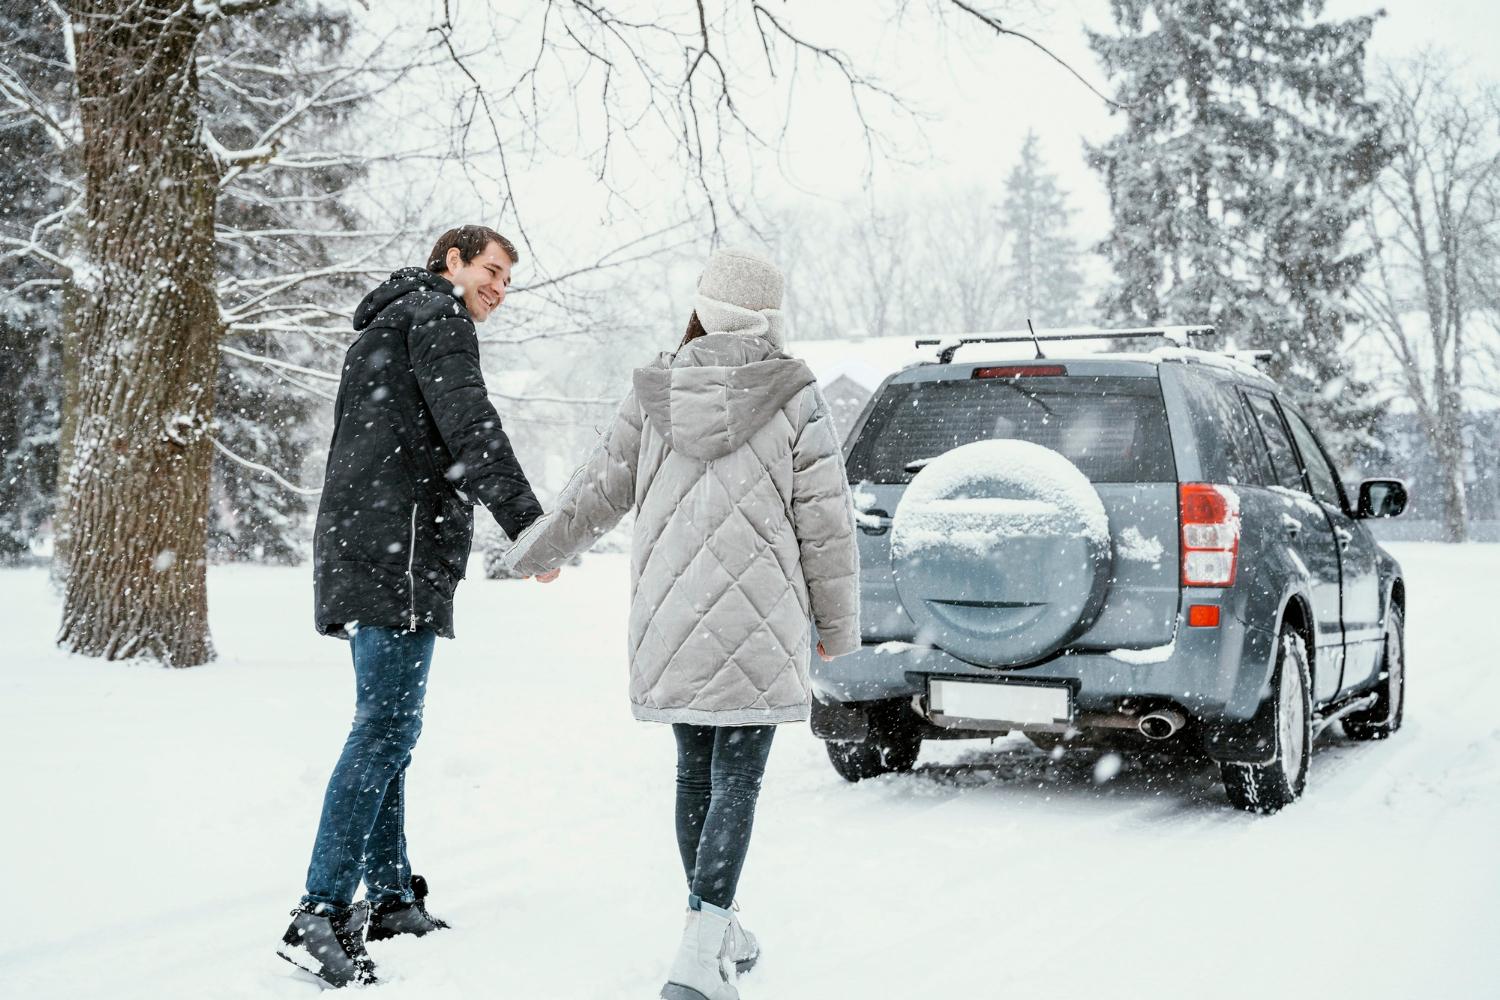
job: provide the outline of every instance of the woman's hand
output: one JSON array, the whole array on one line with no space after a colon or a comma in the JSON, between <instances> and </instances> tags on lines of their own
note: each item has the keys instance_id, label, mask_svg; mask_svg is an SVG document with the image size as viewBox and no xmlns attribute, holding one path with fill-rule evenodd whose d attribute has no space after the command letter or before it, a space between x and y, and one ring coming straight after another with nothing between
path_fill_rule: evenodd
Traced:
<instances>
[{"instance_id":1,"label":"woman's hand","mask_svg":"<svg viewBox=\"0 0 1500 1000\"><path fill-rule=\"evenodd\" d=\"M835 658L828 654L825 649L822 641L820 640L817 646L817 653L824 662L829 662Z\"/></svg>"},{"instance_id":2,"label":"woman's hand","mask_svg":"<svg viewBox=\"0 0 1500 1000\"><path fill-rule=\"evenodd\" d=\"M537 582L545 584L553 582L559 577L561 571L560 567L545 573L537 574L534 578Z\"/></svg>"}]
</instances>

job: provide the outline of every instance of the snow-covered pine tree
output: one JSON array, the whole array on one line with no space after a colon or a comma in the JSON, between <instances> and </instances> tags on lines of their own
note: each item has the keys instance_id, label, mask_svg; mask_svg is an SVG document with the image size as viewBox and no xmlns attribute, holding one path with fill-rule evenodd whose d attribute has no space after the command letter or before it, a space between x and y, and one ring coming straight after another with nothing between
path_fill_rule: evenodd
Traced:
<instances>
[{"instance_id":1,"label":"snow-covered pine tree","mask_svg":"<svg viewBox=\"0 0 1500 1000\"><path fill-rule=\"evenodd\" d=\"M1048 170L1039 150L1039 141L1034 131L1029 131L1007 180L1000 212L1001 237L1008 245L1008 261L1001 311L1009 326L1020 326L1029 318L1036 326L1058 326L1081 319L1083 282L1076 247L1067 229L1072 214L1054 173Z\"/></svg>"},{"instance_id":2,"label":"snow-covered pine tree","mask_svg":"<svg viewBox=\"0 0 1500 1000\"><path fill-rule=\"evenodd\" d=\"M1348 232L1360 216L1370 185L1390 155L1381 143L1377 106L1366 96L1365 51L1374 17L1323 20L1324 0L1113 0L1117 34L1090 33L1090 42L1116 83L1126 125L1119 135L1089 150L1091 163L1103 173L1112 204L1113 230L1101 247L1116 277L1101 306L1112 319L1132 323L1211 323L1238 346L1272 349L1274 374L1298 397L1346 460L1373 446L1376 410L1369 387L1352 377L1343 352L1351 292L1365 263L1349 246Z\"/></svg>"},{"instance_id":3,"label":"snow-covered pine tree","mask_svg":"<svg viewBox=\"0 0 1500 1000\"><path fill-rule=\"evenodd\" d=\"M309 498L247 462L269 469L290 483L303 479L305 459L323 446L328 429L318 415L333 387L274 363L335 372L348 329L344 316L366 288L360 275L321 272L381 237L368 235L352 204L354 187L365 178L365 162L339 157L319 166L269 164L239 175L219 200L216 225L221 302L230 319L225 344L242 353L223 355L216 392L215 448L208 548L212 560L294 562L301 557ZM348 49L352 26L349 9L290 2L234 19L207 37L199 64L208 127L215 141L229 148L249 148L285 114L329 84L344 100L309 108L282 142L285 147L312 146L337 133L366 106L357 88L337 85L337 77L351 73ZM303 86L288 90L288 78L302 78Z\"/></svg>"},{"instance_id":4,"label":"snow-covered pine tree","mask_svg":"<svg viewBox=\"0 0 1500 1000\"><path fill-rule=\"evenodd\" d=\"M22 319L15 325L8 316L0 316L0 564L24 559L51 517L54 498L58 425L56 402L61 382L60 359L54 335L47 321Z\"/></svg>"},{"instance_id":5,"label":"snow-covered pine tree","mask_svg":"<svg viewBox=\"0 0 1500 1000\"><path fill-rule=\"evenodd\" d=\"M0 39L6 50L6 65L0 67L0 173L0 258L6 273L6 287L0 290L0 563L23 557L52 518L59 433L57 404L61 389L61 352L57 340L61 326L61 284L52 266L27 250L72 196L63 176L66 123L46 120L22 106L29 101L39 108L65 107L71 86L63 43L54 14L43 4L25 3L0 8Z\"/></svg>"}]
</instances>

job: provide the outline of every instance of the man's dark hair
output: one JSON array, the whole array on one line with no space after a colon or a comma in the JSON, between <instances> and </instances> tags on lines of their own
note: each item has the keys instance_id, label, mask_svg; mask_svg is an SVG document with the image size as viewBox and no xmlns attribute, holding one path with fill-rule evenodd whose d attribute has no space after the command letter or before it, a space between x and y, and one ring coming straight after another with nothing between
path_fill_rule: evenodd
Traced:
<instances>
[{"instance_id":1,"label":"man's dark hair","mask_svg":"<svg viewBox=\"0 0 1500 1000\"><path fill-rule=\"evenodd\" d=\"M456 247L460 252L462 261L466 264L470 262L492 243L498 243L514 265L519 262L519 254L512 242L491 228L479 225L467 225L446 231L437 241L429 255L427 269L433 273L442 273L447 270L447 252Z\"/></svg>"}]
</instances>

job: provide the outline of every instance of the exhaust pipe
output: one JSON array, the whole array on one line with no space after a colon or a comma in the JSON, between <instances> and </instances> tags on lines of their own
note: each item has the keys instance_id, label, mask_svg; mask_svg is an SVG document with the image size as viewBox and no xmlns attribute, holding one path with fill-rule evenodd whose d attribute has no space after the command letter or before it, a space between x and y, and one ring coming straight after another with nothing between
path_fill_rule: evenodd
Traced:
<instances>
[{"instance_id":1,"label":"exhaust pipe","mask_svg":"<svg viewBox=\"0 0 1500 1000\"><path fill-rule=\"evenodd\" d=\"M1184 726L1186 721L1182 714L1174 709L1165 709L1148 713L1139 720L1138 727L1141 733L1151 740L1164 740L1170 738Z\"/></svg>"}]
</instances>

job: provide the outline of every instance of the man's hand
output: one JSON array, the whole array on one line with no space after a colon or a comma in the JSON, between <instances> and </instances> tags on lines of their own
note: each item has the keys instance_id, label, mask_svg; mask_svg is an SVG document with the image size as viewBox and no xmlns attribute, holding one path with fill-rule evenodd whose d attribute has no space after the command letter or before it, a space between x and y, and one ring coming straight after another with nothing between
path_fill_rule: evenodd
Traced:
<instances>
[{"instance_id":1,"label":"man's hand","mask_svg":"<svg viewBox=\"0 0 1500 1000\"><path fill-rule=\"evenodd\" d=\"M534 578L537 582L545 584L555 581L560 575L561 569L557 568L548 572L536 575Z\"/></svg>"},{"instance_id":2,"label":"man's hand","mask_svg":"<svg viewBox=\"0 0 1500 1000\"><path fill-rule=\"evenodd\" d=\"M824 662L831 662L835 657L829 655L825 650L823 642L820 640L817 647L817 653Z\"/></svg>"}]
</instances>

